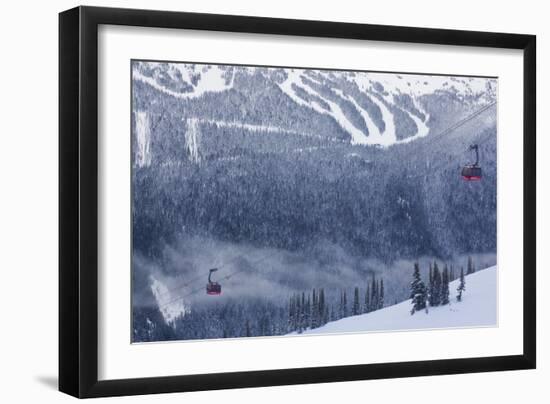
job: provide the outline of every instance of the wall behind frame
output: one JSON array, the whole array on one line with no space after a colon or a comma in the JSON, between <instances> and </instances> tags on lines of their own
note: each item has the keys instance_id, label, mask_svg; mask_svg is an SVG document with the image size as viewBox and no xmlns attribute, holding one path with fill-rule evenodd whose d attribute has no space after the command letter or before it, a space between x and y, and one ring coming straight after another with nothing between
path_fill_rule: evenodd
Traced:
<instances>
[{"instance_id":1,"label":"wall behind frame","mask_svg":"<svg viewBox=\"0 0 550 404\"><path fill-rule=\"evenodd\" d=\"M0 66L1 110L0 175L2 194L0 201L0 235L2 279L1 301L3 309L1 316L0 375L6 381L0 390L2 401L15 403L33 400L45 403L63 403L73 399L56 391L57 357L57 18L57 12L76 6L79 2L62 0L55 3L32 1L21 3L9 2L2 5L2 14L6 17L0 27L2 42L2 62ZM343 0L325 3L288 0L261 2L250 0L183 2L161 0L155 1L86 1L87 5L160 9L354 22L527 33L538 34L538 72L550 71L550 31L545 18L544 3L531 0L506 4L495 1L482 2L471 0L453 2L396 0L372 3ZM548 393L545 383L550 376L550 350L543 342L538 349L538 370L511 372L328 384L167 395L110 399L114 402L143 403L180 403L183 397L187 403L223 402L228 403L274 403L313 400L319 403L333 403L342 399L383 399L388 402L429 403L445 398L446 403L483 402L517 402L529 397L530 403L544 402ZM546 247L550 242L550 213L543 207L550 205L549 159L543 159L550 147L550 138L538 136L538 262L550 262L550 250ZM544 314L546 307L550 307L550 273L539 270L539 304L538 341L550 340L550 320ZM550 88L549 76L541 73L538 78L538 112L550 110L544 90ZM550 133L550 124L539 112L538 133Z\"/></svg>"}]
</instances>

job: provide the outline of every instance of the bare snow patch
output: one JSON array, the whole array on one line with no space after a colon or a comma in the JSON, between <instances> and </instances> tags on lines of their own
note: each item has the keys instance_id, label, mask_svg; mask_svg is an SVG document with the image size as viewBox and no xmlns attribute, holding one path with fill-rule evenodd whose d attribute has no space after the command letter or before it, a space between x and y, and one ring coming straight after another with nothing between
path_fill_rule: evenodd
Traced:
<instances>
[{"instance_id":1,"label":"bare snow patch","mask_svg":"<svg viewBox=\"0 0 550 404\"><path fill-rule=\"evenodd\" d=\"M151 282L151 290L154 296L160 311L166 323L166 324L173 325L176 318L183 316L187 313L187 309L183 302L183 298L174 298L174 297L166 285L152 275L150 276Z\"/></svg>"},{"instance_id":2,"label":"bare snow patch","mask_svg":"<svg viewBox=\"0 0 550 404\"><path fill-rule=\"evenodd\" d=\"M193 118L189 118L186 123L187 129L185 132L185 138L186 146L189 156L190 160L195 163L199 163L201 159L199 152L199 139L200 135L199 122L198 120Z\"/></svg>"},{"instance_id":3,"label":"bare snow patch","mask_svg":"<svg viewBox=\"0 0 550 404\"><path fill-rule=\"evenodd\" d=\"M221 92L229 89L233 87L233 77L230 83L226 84L226 80L224 77L225 72L217 66L209 66L201 70L201 76L197 84L192 92L180 92L174 91L158 83L155 78L143 75L139 70L133 68L133 79L143 82L164 93L171 96L182 99L188 99L197 98L209 92ZM188 75L180 64L171 64L178 68L182 74Z\"/></svg>"},{"instance_id":4,"label":"bare snow patch","mask_svg":"<svg viewBox=\"0 0 550 404\"><path fill-rule=\"evenodd\" d=\"M138 167L149 166L151 163L151 155L150 151L151 135L151 131L149 115L143 111L138 111L135 116L136 128L135 126L136 134L137 149L136 158L136 162Z\"/></svg>"}]
</instances>

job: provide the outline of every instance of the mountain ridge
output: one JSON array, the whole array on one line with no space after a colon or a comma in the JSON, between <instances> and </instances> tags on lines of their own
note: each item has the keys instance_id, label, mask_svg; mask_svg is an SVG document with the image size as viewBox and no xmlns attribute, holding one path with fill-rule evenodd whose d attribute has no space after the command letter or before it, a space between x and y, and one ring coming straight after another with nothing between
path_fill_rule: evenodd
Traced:
<instances>
[{"instance_id":1,"label":"mountain ridge","mask_svg":"<svg viewBox=\"0 0 550 404\"><path fill-rule=\"evenodd\" d=\"M256 97L262 97L262 93L273 92L277 89L297 107L303 107L314 116L327 116L345 133L351 144L358 144L386 146L427 136L431 129L431 114L426 107L426 97L450 97L473 108L496 100L496 81L482 78L465 78L342 71L316 71L309 69L294 69L206 65L153 62L135 62L132 71L134 80L144 83L169 96L188 101L210 95L232 91L245 92L249 95L260 92ZM270 116L247 121L246 116L234 121L243 125L270 125ZM292 121L286 127L278 125L282 131L294 130ZM248 85L252 80L257 82L253 92ZM254 108L254 104L248 107L245 101L240 108Z\"/></svg>"}]
</instances>

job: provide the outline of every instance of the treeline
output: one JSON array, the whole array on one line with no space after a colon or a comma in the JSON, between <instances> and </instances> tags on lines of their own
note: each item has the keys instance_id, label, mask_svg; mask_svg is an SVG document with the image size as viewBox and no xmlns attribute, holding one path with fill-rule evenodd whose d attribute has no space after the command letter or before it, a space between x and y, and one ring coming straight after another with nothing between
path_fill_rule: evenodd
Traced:
<instances>
[{"instance_id":1,"label":"treeline","mask_svg":"<svg viewBox=\"0 0 550 404\"><path fill-rule=\"evenodd\" d=\"M322 326L331 321L335 321L347 317L371 312L380 309L384 307L384 284L383 279L377 280L373 274L371 281L367 285L362 295L359 287L353 288L353 298L349 298L346 290L340 290L339 297L339 301L328 303L324 288L314 289L310 292L295 293L289 298L288 307L288 331L300 333L308 329L314 329Z\"/></svg>"},{"instance_id":2,"label":"treeline","mask_svg":"<svg viewBox=\"0 0 550 404\"><path fill-rule=\"evenodd\" d=\"M423 282L421 277L419 263L414 263L413 278L410 289L411 292L410 297L412 304L411 315L418 311L424 310L428 313L428 307L435 307L450 304L450 290L449 283L456 279L453 267L449 267L445 264L441 271L436 261L429 264L428 281L428 286ZM462 299L462 294L465 290L465 281L464 268L461 266L459 278L460 279L457 291L456 299L459 303ZM466 274L473 274L476 270L472 257L468 257L467 270Z\"/></svg>"},{"instance_id":3,"label":"treeline","mask_svg":"<svg viewBox=\"0 0 550 404\"><path fill-rule=\"evenodd\" d=\"M311 294L305 294L305 292L293 294L290 298L288 309L288 323L289 331L297 331L300 333L304 330L310 328L316 328L327 323L333 314L333 307L330 308L326 305L324 288L321 288L318 293L314 287Z\"/></svg>"},{"instance_id":4,"label":"treeline","mask_svg":"<svg viewBox=\"0 0 550 404\"><path fill-rule=\"evenodd\" d=\"M284 304L259 298L247 298L245 299L232 299L221 302L209 303L194 305L183 315L178 316L175 320L167 324L157 308L147 307L133 308L133 342L138 342L224 338L285 335L288 331L288 319Z\"/></svg>"},{"instance_id":5,"label":"treeline","mask_svg":"<svg viewBox=\"0 0 550 404\"><path fill-rule=\"evenodd\" d=\"M384 281L373 276L364 289L355 286L351 295L345 290L332 290L327 294L324 288L314 289L308 292L293 293L287 303L258 298L233 299L221 302L211 302L193 306L185 313L167 325L159 309L150 307L133 307L133 342L249 337L285 335L291 332L301 333L306 330L320 327L331 321L347 317L371 312L384 307Z\"/></svg>"}]
</instances>

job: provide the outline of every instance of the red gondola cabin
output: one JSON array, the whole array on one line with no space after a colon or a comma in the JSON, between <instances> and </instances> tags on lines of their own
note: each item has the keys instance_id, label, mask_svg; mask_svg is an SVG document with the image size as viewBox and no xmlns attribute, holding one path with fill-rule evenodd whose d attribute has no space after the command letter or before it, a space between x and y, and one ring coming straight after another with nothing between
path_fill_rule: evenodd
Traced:
<instances>
[{"instance_id":1,"label":"red gondola cabin","mask_svg":"<svg viewBox=\"0 0 550 404\"><path fill-rule=\"evenodd\" d=\"M482 176L482 174L481 167L475 166L464 166L462 170L462 176L464 180L471 181L477 181L481 180Z\"/></svg>"},{"instance_id":2,"label":"red gondola cabin","mask_svg":"<svg viewBox=\"0 0 550 404\"><path fill-rule=\"evenodd\" d=\"M475 163L469 165L463 166L461 174L464 180L469 181L477 181L481 180L482 176L482 170L479 164L479 156L478 145L474 144L469 147L469 150L475 151L476 158Z\"/></svg>"},{"instance_id":3,"label":"red gondola cabin","mask_svg":"<svg viewBox=\"0 0 550 404\"><path fill-rule=\"evenodd\" d=\"M209 270L208 282L206 286L206 293L209 295L220 295L221 293L221 286L222 285L217 282L211 280L212 271L213 273L219 269L215 268L214 268Z\"/></svg>"}]
</instances>

